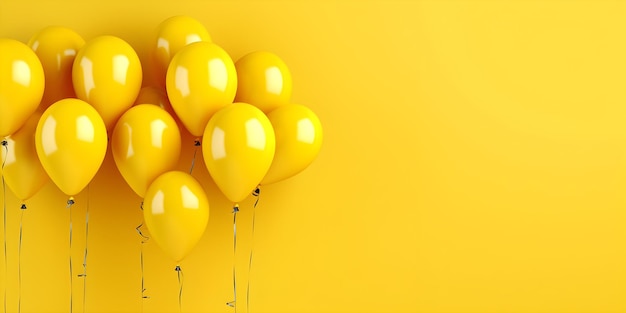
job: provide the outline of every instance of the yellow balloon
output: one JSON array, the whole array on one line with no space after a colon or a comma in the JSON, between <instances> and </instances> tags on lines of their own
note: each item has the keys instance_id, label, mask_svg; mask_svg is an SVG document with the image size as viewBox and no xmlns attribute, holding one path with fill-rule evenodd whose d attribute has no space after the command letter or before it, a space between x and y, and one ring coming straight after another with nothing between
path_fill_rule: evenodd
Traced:
<instances>
[{"instance_id":1,"label":"yellow balloon","mask_svg":"<svg viewBox=\"0 0 626 313\"><path fill-rule=\"evenodd\" d=\"M104 120L107 130L112 130L117 120L126 110L132 106L139 92L142 82L142 69L139 58L131 46L122 39L112 36L100 36L88 41L78 53L73 63L72 78L75 91L78 98L85 101L93 106Z\"/></svg>"},{"instance_id":2,"label":"yellow balloon","mask_svg":"<svg viewBox=\"0 0 626 313\"><path fill-rule=\"evenodd\" d=\"M222 108L233 102L237 87L237 77L234 65L229 55L221 48L214 44L206 42L197 42L189 45L180 50L171 61L167 74L167 93L175 112L190 133L195 136L202 136L204 129L212 115Z\"/></svg>"},{"instance_id":3,"label":"yellow balloon","mask_svg":"<svg viewBox=\"0 0 626 313\"><path fill-rule=\"evenodd\" d=\"M123 114L114 129L111 141L113 157L117 167L125 180L136 194L143 198L148 187L160 174L174 169L179 161L181 146L181 138L179 130L173 118L164 110L154 105L142 104L133 107Z\"/></svg>"},{"instance_id":4,"label":"yellow balloon","mask_svg":"<svg viewBox=\"0 0 626 313\"><path fill-rule=\"evenodd\" d=\"M179 262L195 247L201 238L207 226L209 215L209 203L206 195L200 184L189 174L178 171L170 171L159 176L148 188L144 202L143 209L145 223L152 236L157 243L174 261Z\"/></svg>"},{"instance_id":5,"label":"yellow balloon","mask_svg":"<svg viewBox=\"0 0 626 313\"><path fill-rule=\"evenodd\" d=\"M321 123L317 116L309 109L305 106L293 104L289 104L272 111L267 115L274 129L276 140L276 150L271 167L262 181L262 184L269 184L280 181L295 175L303 170L310 165L317 156L321 147L323 135Z\"/></svg>"},{"instance_id":6,"label":"yellow balloon","mask_svg":"<svg viewBox=\"0 0 626 313\"><path fill-rule=\"evenodd\" d=\"M18 41L11 39L0 38L0 138L10 135L17 131L36 110L42 98L45 83L44 78L44 72L40 61L35 53L26 45Z\"/></svg>"},{"instance_id":7,"label":"yellow balloon","mask_svg":"<svg viewBox=\"0 0 626 313\"><path fill-rule=\"evenodd\" d=\"M183 126L172 107L165 90L158 87L151 86L147 86L140 89L140 91L135 101L135 105L146 104L150 104L158 106L168 112L174 119L179 126Z\"/></svg>"},{"instance_id":8,"label":"yellow balloon","mask_svg":"<svg viewBox=\"0 0 626 313\"><path fill-rule=\"evenodd\" d=\"M207 42L211 42L211 38L205 27L197 20L188 16L174 16L163 21L157 28L156 33L156 37L152 43L152 57L154 65L155 75L160 86L165 87L165 83L166 75L169 64L176 53L184 47L192 43L202 41Z\"/></svg>"},{"instance_id":9,"label":"yellow balloon","mask_svg":"<svg viewBox=\"0 0 626 313\"><path fill-rule=\"evenodd\" d=\"M107 147L107 135L104 123L94 108L82 100L76 99L63 99L51 105L43 114L38 123L35 136L35 141L37 154L45 171L51 179L66 195L73 196L83 190L96 174L104 159Z\"/></svg>"},{"instance_id":10,"label":"yellow balloon","mask_svg":"<svg viewBox=\"0 0 626 313\"><path fill-rule=\"evenodd\" d=\"M2 147L1 154L1 160L4 165L3 174L7 185L18 199L24 201L30 198L38 192L45 184L49 179L42 167L36 152L35 143L35 134L40 114L33 114L19 130L12 135L6 138L7 143L7 147Z\"/></svg>"},{"instance_id":11,"label":"yellow balloon","mask_svg":"<svg viewBox=\"0 0 626 313\"><path fill-rule=\"evenodd\" d=\"M275 150L275 137L273 129L269 120L258 108L246 103L235 103L217 112L209 122L203 136L203 154L206 166L211 176L224 195L231 201L236 203L245 199L261 181L271 165Z\"/></svg>"},{"instance_id":12,"label":"yellow balloon","mask_svg":"<svg viewBox=\"0 0 626 313\"><path fill-rule=\"evenodd\" d=\"M79 50L85 43L84 39L74 31L65 27L55 26L51 26L43 29L32 37L28 44L33 50L39 58L42 64L46 79L44 92L39 109L42 112L53 103L62 99L76 97L72 81L72 65Z\"/></svg>"},{"instance_id":13,"label":"yellow balloon","mask_svg":"<svg viewBox=\"0 0 626 313\"><path fill-rule=\"evenodd\" d=\"M270 52L262 51L257 51L244 56L235 63L238 79L238 87L235 101L249 103L257 107L266 113L290 102L292 91L292 80L290 71L284 62L276 55Z\"/></svg>"}]
</instances>

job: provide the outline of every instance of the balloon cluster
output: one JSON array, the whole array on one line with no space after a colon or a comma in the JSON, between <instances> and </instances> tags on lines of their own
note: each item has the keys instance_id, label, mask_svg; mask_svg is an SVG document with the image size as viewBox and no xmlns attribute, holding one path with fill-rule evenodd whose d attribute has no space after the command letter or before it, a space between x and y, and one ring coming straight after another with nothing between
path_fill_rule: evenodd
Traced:
<instances>
[{"instance_id":1,"label":"balloon cluster","mask_svg":"<svg viewBox=\"0 0 626 313\"><path fill-rule=\"evenodd\" d=\"M126 41L114 36L100 36L86 41L74 31L63 27L48 27L33 36L27 45L12 39L0 39L0 138L4 138L2 174L11 190L22 200L30 199L50 178L66 196L73 196L81 192L98 172L110 144L115 163L124 179L135 193L144 199L144 216L148 227L157 242L175 261L180 261L202 236L208 220L208 199L200 184L190 174L173 171L179 160L181 148L181 127L202 140L202 154L210 175L224 195L234 203L242 201L259 185L277 182L299 173L314 160L321 146L322 130L319 118L307 107L291 103L292 84L290 71L279 57L269 52L253 52L234 62L226 51L212 41L208 32L200 22L187 16L176 16L163 21L157 28L151 46L151 61L157 85L142 87L142 65L136 52Z\"/></svg>"}]
</instances>

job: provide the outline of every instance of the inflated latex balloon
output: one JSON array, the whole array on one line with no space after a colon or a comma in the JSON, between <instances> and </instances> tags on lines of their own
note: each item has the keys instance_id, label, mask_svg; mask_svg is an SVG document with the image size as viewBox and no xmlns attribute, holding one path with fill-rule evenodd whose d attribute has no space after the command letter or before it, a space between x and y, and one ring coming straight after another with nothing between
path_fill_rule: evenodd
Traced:
<instances>
[{"instance_id":1,"label":"inflated latex balloon","mask_svg":"<svg viewBox=\"0 0 626 313\"><path fill-rule=\"evenodd\" d=\"M290 103L292 91L292 79L290 71L284 62L276 55L270 52L264 51L257 51L244 56L235 63L238 79L238 87L235 101L249 103L257 107L266 113L283 105Z\"/></svg>"},{"instance_id":2,"label":"inflated latex balloon","mask_svg":"<svg viewBox=\"0 0 626 313\"><path fill-rule=\"evenodd\" d=\"M206 42L196 42L184 47L173 58L167 71L167 94L175 112L190 133L195 136L202 136L206 125L213 114L222 108L232 103L237 89L237 75L231 58L222 48L214 44Z\"/></svg>"},{"instance_id":3,"label":"inflated latex balloon","mask_svg":"<svg viewBox=\"0 0 626 313\"><path fill-rule=\"evenodd\" d=\"M275 150L275 135L270 122L263 112L250 104L240 103L234 103L216 113L208 124L203 136L203 154L206 166L211 176L224 195L231 201L236 203L245 199L256 187L261 181L271 165Z\"/></svg>"},{"instance_id":4,"label":"inflated latex balloon","mask_svg":"<svg viewBox=\"0 0 626 313\"><path fill-rule=\"evenodd\" d=\"M152 236L157 243L174 261L179 262L187 256L200 240L207 226L209 215L209 203L206 195L200 184L189 174L178 171L171 171L161 175L148 187L144 201L143 210L145 223Z\"/></svg>"},{"instance_id":5,"label":"inflated latex balloon","mask_svg":"<svg viewBox=\"0 0 626 313\"><path fill-rule=\"evenodd\" d=\"M172 107L165 90L161 88L153 86L148 86L140 89L140 91L135 101L135 105L146 104L150 104L158 106L168 112L181 127L183 126Z\"/></svg>"},{"instance_id":6,"label":"inflated latex balloon","mask_svg":"<svg viewBox=\"0 0 626 313\"><path fill-rule=\"evenodd\" d=\"M26 45L18 41L11 39L0 38L0 139L17 131L36 110L40 103L44 90L45 83L44 78L44 73L42 65L36 54Z\"/></svg>"},{"instance_id":7,"label":"inflated latex balloon","mask_svg":"<svg viewBox=\"0 0 626 313\"><path fill-rule=\"evenodd\" d=\"M24 201L30 198L38 192L48 181L48 177L41 164L36 152L35 143L35 132L41 114L34 113L27 121L17 132L6 138L7 143L7 147L1 147L1 163L5 165L2 171L7 185L17 198Z\"/></svg>"},{"instance_id":8,"label":"inflated latex balloon","mask_svg":"<svg viewBox=\"0 0 626 313\"><path fill-rule=\"evenodd\" d=\"M185 46L195 42L211 42L211 38L204 25L197 20L188 16L174 16L163 21L156 29L156 37L152 44L152 56L157 83L161 86L165 88L165 82L168 66L175 54Z\"/></svg>"},{"instance_id":9,"label":"inflated latex balloon","mask_svg":"<svg viewBox=\"0 0 626 313\"><path fill-rule=\"evenodd\" d=\"M280 181L295 175L303 170L310 165L317 156L321 147L323 135L321 123L317 116L309 109L305 106L293 104L289 104L275 109L267 115L271 123L275 133L276 141L276 150L271 167L266 175L262 180L262 184L269 184Z\"/></svg>"},{"instance_id":10,"label":"inflated latex balloon","mask_svg":"<svg viewBox=\"0 0 626 313\"><path fill-rule=\"evenodd\" d=\"M45 171L58 188L70 197L79 193L86 187L95 175L103 162L107 148L107 135L104 122L93 107L80 99L63 99L51 105L43 114L38 123L35 136L35 143L37 154Z\"/></svg>"},{"instance_id":11,"label":"inflated latex balloon","mask_svg":"<svg viewBox=\"0 0 626 313\"><path fill-rule=\"evenodd\" d=\"M114 129L111 141L113 157L117 167L125 180L136 194L143 198L148 187L160 174L174 169L179 161L181 146L181 138L179 130L173 118L164 110L154 105L142 104L133 107L123 114Z\"/></svg>"},{"instance_id":12,"label":"inflated latex balloon","mask_svg":"<svg viewBox=\"0 0 626 313\"><path fill-rule=\"evenodd\" d=\"M39 109L42 112L53 103L62 99L76 97L72 81L72 66L78 52L85 43L84 39L74 31L68 28L59 26L51 26L43 29L32 37L28 44L33 50L41 61L46 79L44 92Z\"/></svg>"},{"instance_id":13,"label":"inflated latex balloon","mask_svg":"<svg viewBox=\"0 0 626 313\"><path fill-rule=\"evenodd\" d=\"M112 130L117 120L126 110L132 106L139 92L142 82L142 68L137 54L129 44L120 38L112 36L100 36L87 41L76 57L73 65L72 78L75 91L78 98L85 101L93 106L104 120L107 130Z\"/></svg>"}]
</instances>

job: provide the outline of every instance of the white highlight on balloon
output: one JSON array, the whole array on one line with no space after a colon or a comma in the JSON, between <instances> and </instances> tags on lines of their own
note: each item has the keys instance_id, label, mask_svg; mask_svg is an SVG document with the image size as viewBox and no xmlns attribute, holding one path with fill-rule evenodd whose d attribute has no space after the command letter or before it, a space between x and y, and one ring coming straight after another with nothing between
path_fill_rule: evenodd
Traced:
<instances>
[{"instance_id":1,"label":"white highlight on balloon","mask_svg":"<svg viewBox=\"0 0 626 313\"><path fill-rule=\"evenodd\" d=\"M45 155L50 155L57 151L58 148L56 142L56 125L57 123L53 116L49 116L45 121L42 127L42 147Z\"/></svg>"},{"instance_id":2,"label":"white highlight on balloon","mask_svg":"<svg viewBox=\"0 0 626 313\"><path fill-rule=\"evenodd\" d=\"M30 86L31 77L31 73L30 69L28 65L25 61L21 60L15 60L12 65L12 77L13 81L26 87Z\"/></svg>"},{"instance_id":3,"label":"white highlight on balloon","mask_svg":"<svg viewBox=\"0 0 626 313\"><path fill-rule=\"evenodd\" d=\"M202 41L202 40L199 35L195 34L190 34L186 36L186 45L188 45L195 42L199 42Z\"/></svg>"},{"instance_id":4,"label":"white highlight on balloon","mask_svg":"<svg viewBox=\"0 0 626 313\"><path fill-rule=\"evenodd\" d=\"M123 55L115 55L113 58L113 79L120 84L125 85L130 62L127 56Z\"/></svg>"},{"instance_id":5,"label":"white highlight on balloon","mask_svg":"<svg viewBox=\"0 0 626 313\"><path fill-rule=\"evenodd\" d=\"M74 49L67 49L63 51L63 56L68 57L77 55L76 54L76 50ZM57 59L57 69L60 69L61 67L61 55L59 54L56 55Z\"/></svg>"},{"instance_id":6,"label":"white highlight on balloon","mask_svg":"<svg viewBox=\"0 0 626 313\"><path fill-rule=\"evenodd\" d=\"M129 142L128 146L127 153L126 157L129 158L133 156L134 156L134 149L132 140L133 140L132 132L132 128L128 123L124 123L124 125L126 128L128 132L128 138Z\"/></svg>"},{"instance_id":7,"label":"white highlight on balloon","mask_svg":"<svg viewBox=\"0 0 626 313\"><path fill-rule=\"evenodd\" d=\"M315 128L312 122L309 118L305 118L300 120L297 122L297 140L304 143L313 144L315 140Z\"/></svg>"},{"instance_id":8,"label":"white highlight on balloon","mask_svg":"<svg viewBox=\"0 0 626 313\"><path fill-rule=\"evenodd\" d=\"M266 85L266 90L271 93L276 94L280 94L283 89L283 77L279 68L274 66L266 69L265 73Z\"/></svg>"},{"instance_id":9,"label":"white highlight on balloon","mask_svg":"<svg viewBox=\"0 0 626 313\"><path fill-rule=\"evenodd\" d=\"M176 89L180 91L182 97L186 97L190 94L188 78L188 71L185 67L179 66L176 68L175 77L175 83Z\"/></svg>"},{"instance_id":10,"label":"white highlight on balloon","mask_svg":"<svg viewBox=\"0 0 626 313\"><path fill-rule=\"evenodd\" d=\"M157 42L157 48L162 48L166 50L169 54L170 49L169 47L169 43L166 39L162 38L159 38Z\"/></svg>"},{"instance_id":11,"label":"white highlight on balloon","mask_svg":"<svg viewBox=\"0 0 626 313\"><path fill-rule=\"evenodd\" d=\"M83 77L83 82L86 95L86 97L88 100L90 96L90 92L95 88L95 86L93 71L93 63L90 59L86 58L82 58L80 64L81 69L82 67Z\"/></svg>"},{"instance_id":12,"label":"white highlight on balloon","mask_svg":"<svg viewBox=\"0 0 626 313\"><path fill-rule=\"evenodd\" d=\"M225 90L227 86L228 76L226 67L223 61L219 59L212 59L208 62L209 76L209 82L212 87L221 91Z\"/></svg>"},{"instance_id":13,"label":"white highlight on balloon","mask_svg":"<svg viewBox=\"0 0 626 313\"><path fill-rule=\"evenodd\" d=\"M93 125L90 119L85 115L80 115L76 120L76 139L87 142L94 142L95 132Z\"/></svg>"},{"instance_id":14,"label":"white highlight on balloon","mask_svg":"<svg viewBox=\"0 0 626 313\"><path fill-rule=\"evenodd\" d=\"M266 145L266 135L262 125L260 121L256 117L248 120L245 124L247 143L248 147L260 150L264 150Z\"/></svg>"},{"instance_id":15,"label":"white highlight on balloon","mask_svg":"<svg viewBox=\"0 0 626 313\"><path fill-rule=\"evenodd\" d=\"M198 209L199 207L199 200L195 194L185 185L184 184L181 188L181 194L183 202L183 206L184 208L193 209Z\"/></svg>"},{"instance_id":16,"label":"white highlight on balloon","mask_svg":"<svg viewBox=\"0 0 626 313\"><path fill-rule=\"evenodd\" d=\"M152 199L152 203L151 210L153 215L159 215L164 213L164 193L160 190L155 193L155 194Z\"/></svg>"},{"instance_id":17,"label":"white highlight on balloon","mask_svg":"<svg viewBox=\"0 0 626 313\"><path fill-rule=\"evenodd\" d=\"M213 130L211 146L212 156L214 160L218 160L223 158L226 157L225 140L225 133L221 128L217 127Z\"/></svg>"},{"instance_id":18,"label":"white highlight on balloon","mask_svg":"<svg viewBox=\"0 0 626 313\"><path fill-rule=\"evenodd\" d=\"M160 120L155 120L150 123L151 133L152 146L158 148L162 148L164 130L167 129L167 125L164 121Z\"/></svg>"},{"instance_id":19,"label":"white highlight on balloon","mask_svg":"<svg viewBox=\"0 0 626 313\"><path fill-rule=\"evenodd\" d=\"M63 54L65 55L63 56L75 56L76 54L76 50L74 49L66 49Z\"/></svg>"}]
</instances>

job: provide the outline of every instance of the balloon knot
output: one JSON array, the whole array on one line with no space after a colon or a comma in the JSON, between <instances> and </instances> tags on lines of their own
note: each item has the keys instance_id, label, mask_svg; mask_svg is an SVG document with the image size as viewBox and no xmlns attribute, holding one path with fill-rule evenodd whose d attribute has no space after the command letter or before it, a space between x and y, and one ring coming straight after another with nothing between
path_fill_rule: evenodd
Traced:
<instances>
[{"instance_id":1,"label":"balloon knot","mask_svg":"<svg viewBox=\"0 0 626 313\"><path fill-rule=\"evenodd\" d=\"M67 208L69 208L74 204L75 204L74 198L72 197L70 197L67 202Z\"/></svg>"},{"instance_id":2,"label":"balloon knot","mask_svg":"<svg viewBox=\"0 0 626 313\"><path fill-rule=\"evenodd\" d=\"M28 208L27 207L25 204L22 204L20 208L20 209L24 210Z\"/></svg>"},{"instance_id":3,"label":"balloon knot","mask_svg":"<svg viewBox=\"0 0 626 313\"><path fill-rule=\"evenodd\" d=\"M144 207L143 209L144 202L142 201L140 205L140 208L143 212Z\"/></svg>"},{"instance_id":4,"label":"balloon knot","mask_svg":"<svg viewBox=\"0 0 626 313\"><path fill-rule=\"evenodd\" d=\"M181 270L181 268L178 264L175 268L175 271L180 272Z\"/></svg>"},{"instance_id":5,"label":"balloon knot","mask_svg":"<svg viewBox=\"0 0 626 313\"><path fill-rule=\"evenodd\" d=\"M199 147L197 146L201 146L201 143L199 139L196 139L194 142L194 146Z\"/></svg>"},{"instance_id":6,"label":"balloon knot","mask_svg":"<svg viewBox=\"0 0 626 313\"><path fill-rule=\"evenodd\" d=\"M237 204L235 204L233 208L233 212L231 213L235 213L239 212L239 205Z\"/></svg>"},{"instance_id":7,"label":"balloon knot","mask_svg":"<svg viewBox=\"0 0 626 313\"><path fill-rule=\"evenodd\" d=\"M259 187L258 187L253 191L252 195L256 197L258 197L259 196L261 191Z\"/></svg>"},{"instance_id":8,"label":"balloon knot","mask_svg":"<svg viewBox=\"0 0 626 313\"><path fill-rule=\"evenodd\" d=\"M2 146L7 146L8 145L8 141L6 140L2 140L1 143Z\"/></svg>"}]
</instances>

